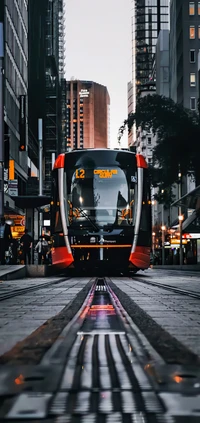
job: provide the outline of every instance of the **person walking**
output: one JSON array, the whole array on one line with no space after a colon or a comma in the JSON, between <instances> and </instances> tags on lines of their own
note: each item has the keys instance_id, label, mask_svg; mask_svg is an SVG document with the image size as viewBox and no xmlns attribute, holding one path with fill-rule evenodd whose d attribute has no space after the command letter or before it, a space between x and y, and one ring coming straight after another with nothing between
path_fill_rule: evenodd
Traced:
<instances>
[{"instance_id":1,"label":"person walking","mask_svg":"<svg viewBox=\"0 0 200 423\"><path fill-rule=\"evenodd\" d=\"M43 260L43 264L46 264L47 259L46 258L46 257L48 253L49 248L48 247L48 242L41 236L40 235L38 243L36 245L35 249L38 253L38 263L39 265L42 264L42 260Z\"/></svg>"},{"instance_id":2,"label":"person walking","mask_svg":"<svg viewBox=\"0 0 200 423\"><path fill-rule=\"evenodd\" d=\"M5 253L9 248L10 242L11 244L12 238L11 227L6 222L5 217L2 217L0 221L0 262L3 266L5 263Z\"/></svg>"},{"instance_id":3,"label":"person walking","mask_svg":"<svg viewBox=\"0 0 200 423\"><path fill-rule=\"evenodd\" d=\"M40 236L35 248L36 252L37 250L38 256L38 264L39 266L42 262L42 236Z\"/></svg>"},{"instance_id":4,"label":"person walking","mask_svg":"<svg viewBox=\"0 0 200 423\"><path fill-rule=\"evenodd\" d=\"M28 258L28 263L30 266L31 262L31 251L33 239L28 233L28 229L26 227L25 232L25 234L21 237L20 242L20 243L22 246L22 250L23 254L24 264L27 264L27 260Z\"/></svg>"}]
</instances>

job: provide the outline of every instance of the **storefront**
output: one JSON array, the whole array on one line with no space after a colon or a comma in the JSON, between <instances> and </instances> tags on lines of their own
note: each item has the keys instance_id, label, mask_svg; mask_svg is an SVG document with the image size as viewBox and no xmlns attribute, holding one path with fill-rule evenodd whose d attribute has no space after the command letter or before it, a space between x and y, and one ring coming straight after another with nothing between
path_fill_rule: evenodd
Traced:
<instances>
[{"instance_id":1,"label":"storefront","mask_svg":"<svg viewBox=\"0 0 200 423\"><path fill-rule=\"evenodd\" d=\"M200 185L197 188L184 196L171 205L177 207L182 207L182 213L184 216L184 211L189 210L189 216L183 221L182 226L182 235L183 255L185 264L200 264Z\"/></svg>"},{"instance_id":2,"label":"storefront","mask_svg":"<svg viewBox=\"0 0 200 423\"><path fill-rule=\"evenodd\" d=\"M12 214L8 213L10 214L5 214L5 218L7 223L11 226L11 230L13 239L20 239L24 233L25 229L25 215L16 215Z\"/></svg>"}]
</instances>

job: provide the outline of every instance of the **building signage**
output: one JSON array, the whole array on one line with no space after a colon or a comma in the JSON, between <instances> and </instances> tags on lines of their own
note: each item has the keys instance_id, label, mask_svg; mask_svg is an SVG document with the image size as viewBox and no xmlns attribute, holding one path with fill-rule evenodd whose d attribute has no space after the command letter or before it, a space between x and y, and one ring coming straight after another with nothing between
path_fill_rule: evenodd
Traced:
<instances>
[{"instance_id":1,"label":"building signage","mask_svg":"<svg viewBox=\"0 0 200 423\"><path fill-rule=\"evenodd\" d=\"M5 169L4 167L4 193L8 193L8 169Z\"/></svg>"},{"instance_id":2,"label":"building signage","mask_svg":"<svg viewBox=\"0 0 200 423\"><path fill-rule=\"evenodd\" d=\"M189 240L190 239L200 239L200 233L186 233L188 234L184 234L183 237Z\"/></svg>"},{"instance_id":3,"label":"building signage","mask_svg":"<svg viewBox=\"0 0 200 423\"><path fill-rule=\"evenodd\" d=\"M180 244L180 239L172 238L171 241L171 245L178 244ZM187 244L188 241L186 239L182 239L182 243L183 245Z\"/></svg>"},{"instance_id":4,"label":"building signage","mask_svg":"<svg viewBox=\"0 0 200 423\"><path fill-rule=\"evenodd\" d=\"M11 196L18 196L18 180L16 179L14 180L9 180L8 183L8 194Z\"/></svg>"},{"instance_id":5,"label":"building signage","mask_svg":"<svg viewBox=\"0 0 200 423\"><path fill-rule=\"evenodd\" d=\"M81 89L81 91L79 93L80 98L82 98L87 97L85 98L89 97L89 91L86 89Z\"/></svg>"}]
</instances>

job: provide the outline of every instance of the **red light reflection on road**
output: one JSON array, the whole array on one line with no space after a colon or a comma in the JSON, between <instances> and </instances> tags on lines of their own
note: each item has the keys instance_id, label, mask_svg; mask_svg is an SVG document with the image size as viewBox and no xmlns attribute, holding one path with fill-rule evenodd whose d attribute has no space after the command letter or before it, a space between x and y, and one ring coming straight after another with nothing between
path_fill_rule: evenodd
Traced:
<instances>
[{"instance_id":1,"label":"red light reflection on road","mask_svg":"<svg viewBox=\"0 0 200 423\"><path fill-rule=\"evenodd\" d=\"M173 377L173 379L176 383L180 383L184 380L183 379L181 376L176 375Z\"/></svg>"},{"instance_id":2,"label":"red light reflection on road","mask_svg":"<svg viewBox=\"0 0 200 423\"><path fill-rule=\"evenodd\" d=\"M24 377L21 373L15 380L16 381L14 381L16 385L20 385L24 383Z\"/></svg>"},{"instance_id":3,"label":"red light reflection on road","mask_svg":"<svg viewBox=\"0 0 200 423\"><path fill-rule=\"evenodd\" d=\"M99 304L101 305L92 305L91 307L91 311L95 310L96 311L105 310L110 310L108 311L113 310L114 310L114 309L113 305L105 305Z\"/></svg>"},{"instance_id":4,"label":"red light reflection on road","mask_svg":"<svg viewBox=\"0 0 200 423\"><path fill-rule=\"evenodd\" d=\"M102 319L103 317L104 319L108 316L111 316L116 315L116 312L113 306L114 305L109 305L101 304L99 305L93 305L91 306L88 314L93 318L97 318L97 316Z\"/></svg>"},{"instance_id":5,"label":"red light reflection on road","mask_svg":"<svg viewBox=\"0 0 200 423\"><path fill-rule=\"evenodd\" d=\"M80 316L81 319L85 319L85 318L89 311L90 307L88 306L86 306L82 312Z\"/></svg>"}]
</instances>

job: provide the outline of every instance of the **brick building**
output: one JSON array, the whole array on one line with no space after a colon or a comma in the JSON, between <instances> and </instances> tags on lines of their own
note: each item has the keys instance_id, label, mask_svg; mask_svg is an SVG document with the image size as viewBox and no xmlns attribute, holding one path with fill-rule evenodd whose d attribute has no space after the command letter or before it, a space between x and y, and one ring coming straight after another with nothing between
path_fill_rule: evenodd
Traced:
<instances>
[{"instance_id":1,"label":"brick building","mask_svg":"<svg viewBox=\"0 0 200 423\"><path fill-rule=\"evenodd\" d=\"M109 147L110 110L110 98L106 87L97 83L90 81L71 80L67 82L66 97L66 119L67 123L66 140L66 150L77 148L105 148Z\"/></svg>"}]
</instances>

